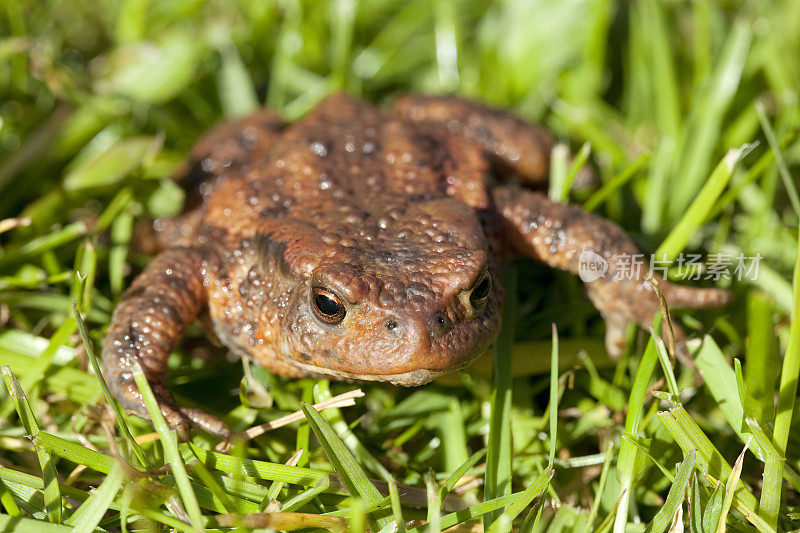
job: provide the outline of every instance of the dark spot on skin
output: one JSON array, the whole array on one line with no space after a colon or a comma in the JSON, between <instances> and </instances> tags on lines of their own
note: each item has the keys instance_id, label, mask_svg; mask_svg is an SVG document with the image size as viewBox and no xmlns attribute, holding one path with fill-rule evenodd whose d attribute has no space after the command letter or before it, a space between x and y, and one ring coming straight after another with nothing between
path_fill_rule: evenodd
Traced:
<instances>
[{"instance_id":1,"label":"dark spot on skin","mask_svg":"<svg viewBox=\"0 0 800 533\"><path fill-rule=\"evenodd\" d=\"M146 288L145 286L139 286L137 287L133 287L126 291L124 296L126 299L131 298L137 298L141 296L145 292Z\"/></svg>"},{"instance_id":2,"label":"dark spot on skin","mask_svg":"<svg viewBox=\"0 0 800 533\"><path fill-rule=\"evenodd\" d=\"M242 298L246 298L250 292L251 284L248 280L242 280L242 281L238 289L239 294Z\"/></svg>"},{"instance_id":3,"label":"dark spot on skin","mask_svg":"<svg viewBox=\"0 0 800 533\"><path fill-rule=\"evenodd\" d=\"M170 321L175 323L179 323L182 321L185 311L178 306L171 303L162 301L162 302L156 305L156 313L161 317L165 318Z\"/></svg>"},{"instance_id":4,"label":"dark spot on skin","mask_svg":"<svg viewBox=\"0 0 800 533\"><path fill-rule=\"evenodd\" d=\"M307 363L311 361L312 359L311 355L308 355L310 354L304 352L300 352L298 355L299 358L303 361Z\"/></svg>"},{"instance_id":5,"label":"dark spot on skin","mask_svg":"<svg viewBox=\"0 0 800 533\"><path fill-rule=\"evenodd\" d=\"M286 275L292 271L286 261L285 257L286 243L273 238L271 234L258 233L256 237L255 242L256 251L259 256L258 264L264 273L272 275L272 269L276 269L281 274Z\"/></svg>"},{"instance_id":6,"label":"dark spot on skin","mask_svg":"<svg viewBox=\"0 0 800 533\"><path fill-rule=\"evenodd\" d=\"M187 281L174 272L169 274L165 272L163 277L164 283L166 290L173 294L181 294L187 291Z\"/></svg>"}]
</instances>

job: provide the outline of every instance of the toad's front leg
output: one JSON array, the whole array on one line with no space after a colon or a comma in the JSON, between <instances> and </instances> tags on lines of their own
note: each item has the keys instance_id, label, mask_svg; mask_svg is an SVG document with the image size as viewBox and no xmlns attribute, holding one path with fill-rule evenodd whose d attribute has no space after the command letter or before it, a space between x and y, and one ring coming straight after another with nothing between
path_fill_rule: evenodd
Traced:
<instances>
[{"instance_id":1,"label":"toad's front leg","mask_svg":"<svg viewBox=\"0 0 800 533\"><path fill-rule=\"evenodd\" d=\"M179 407L164 385L168 357L177 344L189 324L195 319L207 300L206 281L214 261L209 253L192 248L173 248L159 254L134 282L115 309L107 334L103 342L103 374L113 394L123 407L145 418L149 418L140 392L134 381L132 372L137 363L141 366L169 426L176 430L181 441L188 439L189 426L195 426L222 438L229 437L230 431L222 421L199 410Z\"/></svg>"},{"instance_id":2,"label":"toad's front leg","mask_svg":"<svg viewBox=\"0 0 800 533\"><path fill-rule=\"evenodd\" d=\"M659 307L659 300L654 290L646 280L647 264L634 268L642 254L620 227L609 221L585 212L576 206L554 203L541 193L524 190L515 186L503 186L492 191L495 205L504 222L503 238L518 252L544 262L551 266L578 274L581 263L593 263L607 267L606 271L599 270L595 276L585 271L583 278L597 278L586 282L588 296L601 313L606 323L606 345L610 356L619 355L624 347L626 327L631 321L647 329ZM686 287L672 284L653 274L668 304L673 307L704 308L724 305L731 300L731 294L725 290ZM675 333L679 343L684 338L681 329L675 325Z\"/></svg>"}]
</instances>

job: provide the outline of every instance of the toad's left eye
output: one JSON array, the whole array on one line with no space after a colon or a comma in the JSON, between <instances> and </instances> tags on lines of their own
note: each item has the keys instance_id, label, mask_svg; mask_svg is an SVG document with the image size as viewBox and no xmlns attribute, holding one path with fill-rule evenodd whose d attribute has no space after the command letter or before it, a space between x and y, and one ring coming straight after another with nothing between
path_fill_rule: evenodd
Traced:
<instances>
[{"instance_id":1,"label":"toad's left eye","mask_svg":"<svg viewBox=\"0 0 800 533\"><path fill-rule=\"evenodd\" d=\"M338 324L345 318L346 310L339 297L332 291L323 287L313 287L311 297L312 307L317 317L322 321L328 324Z\"/></svg>"},{"instance_id":2,"label":"toad's left eye","mask_svg":"<svg viewBox=\"0 0 800 533\"><path fill-rule=\"evenodd\" d=\"M481 280L475 286L470 295L470 302L474 308L479 308L485 304L491 292L492 286L491 275L487 272L483 276Z\"/></svg>"}]
</instances>

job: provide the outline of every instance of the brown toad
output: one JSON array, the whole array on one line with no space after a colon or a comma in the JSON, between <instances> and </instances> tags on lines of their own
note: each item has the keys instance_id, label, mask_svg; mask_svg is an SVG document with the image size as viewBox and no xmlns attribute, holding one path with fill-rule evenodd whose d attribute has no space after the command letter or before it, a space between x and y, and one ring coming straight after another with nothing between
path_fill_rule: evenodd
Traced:
<instances>
[{"instance_id":1,"label":"brown toad","mask_svg":"<svg viewBox=\"0 0 800 533\"><path fill-rule=\"evenodd\" d=\"M613 355L620 352L629 321L647 327L659 306L656 294L641 277L615 276L619 257L639 251L617 225L575 207L552 202L545 195L518 184L541 185L547 178L552 135L505 112L455 97L404 96L388 111L337 93L327 98L304 118L288 126L269 109L217 127L197 143L183 177L189 192L185 214L177 219L155 223L162 251L134 282L117 307L103 347L104 374L120 404L139 415L147 414L131 373L134 362L142 365L168 423L185 439L192 425L224 437L229 431L221 421L198 410L179 407L163 385L167 358L189 324L200 316L207 317L215 336L235 353L245 354L274 373L290 376L317 375L416 386L464 366L487 350L499 334L502 292L496 280L500 261L521 254L571 272L577 272L580 252L593 251L608 262L608 271L585 288L606 321L606 346ZM659 280L668 303L676 307L709 307L727 303L730 294L719 290L681 287Z\"/></svg>"}]
</instances>

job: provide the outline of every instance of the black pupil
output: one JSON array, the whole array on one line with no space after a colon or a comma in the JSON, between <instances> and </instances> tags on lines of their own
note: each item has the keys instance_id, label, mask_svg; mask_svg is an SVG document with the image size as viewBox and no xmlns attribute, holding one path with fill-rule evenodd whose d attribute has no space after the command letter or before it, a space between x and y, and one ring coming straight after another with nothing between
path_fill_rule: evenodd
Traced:
<instances>
[{"instance_id":1,"label":"black pupil","mask_svg":"<svg viewBox=\"0 0 800 533\"><path fill-rule=\"evenodd\" d=\"M475 288L472 293L471 298L472 302L484 300L488 296L490 288L490 280L487 274Z\"/></svg>"},{"instance_id":2,"label":"black pupil","mask_svg":"<svg viewBox=\"0 0 800 533\"><path fill-rule=\"evenodd\" d=\"M317 293L314 297L314 301L317 308L321 314L329 316L335 316L340 313L342 305L329 296L323 293Z\"/></svg>"}]
</instances>

